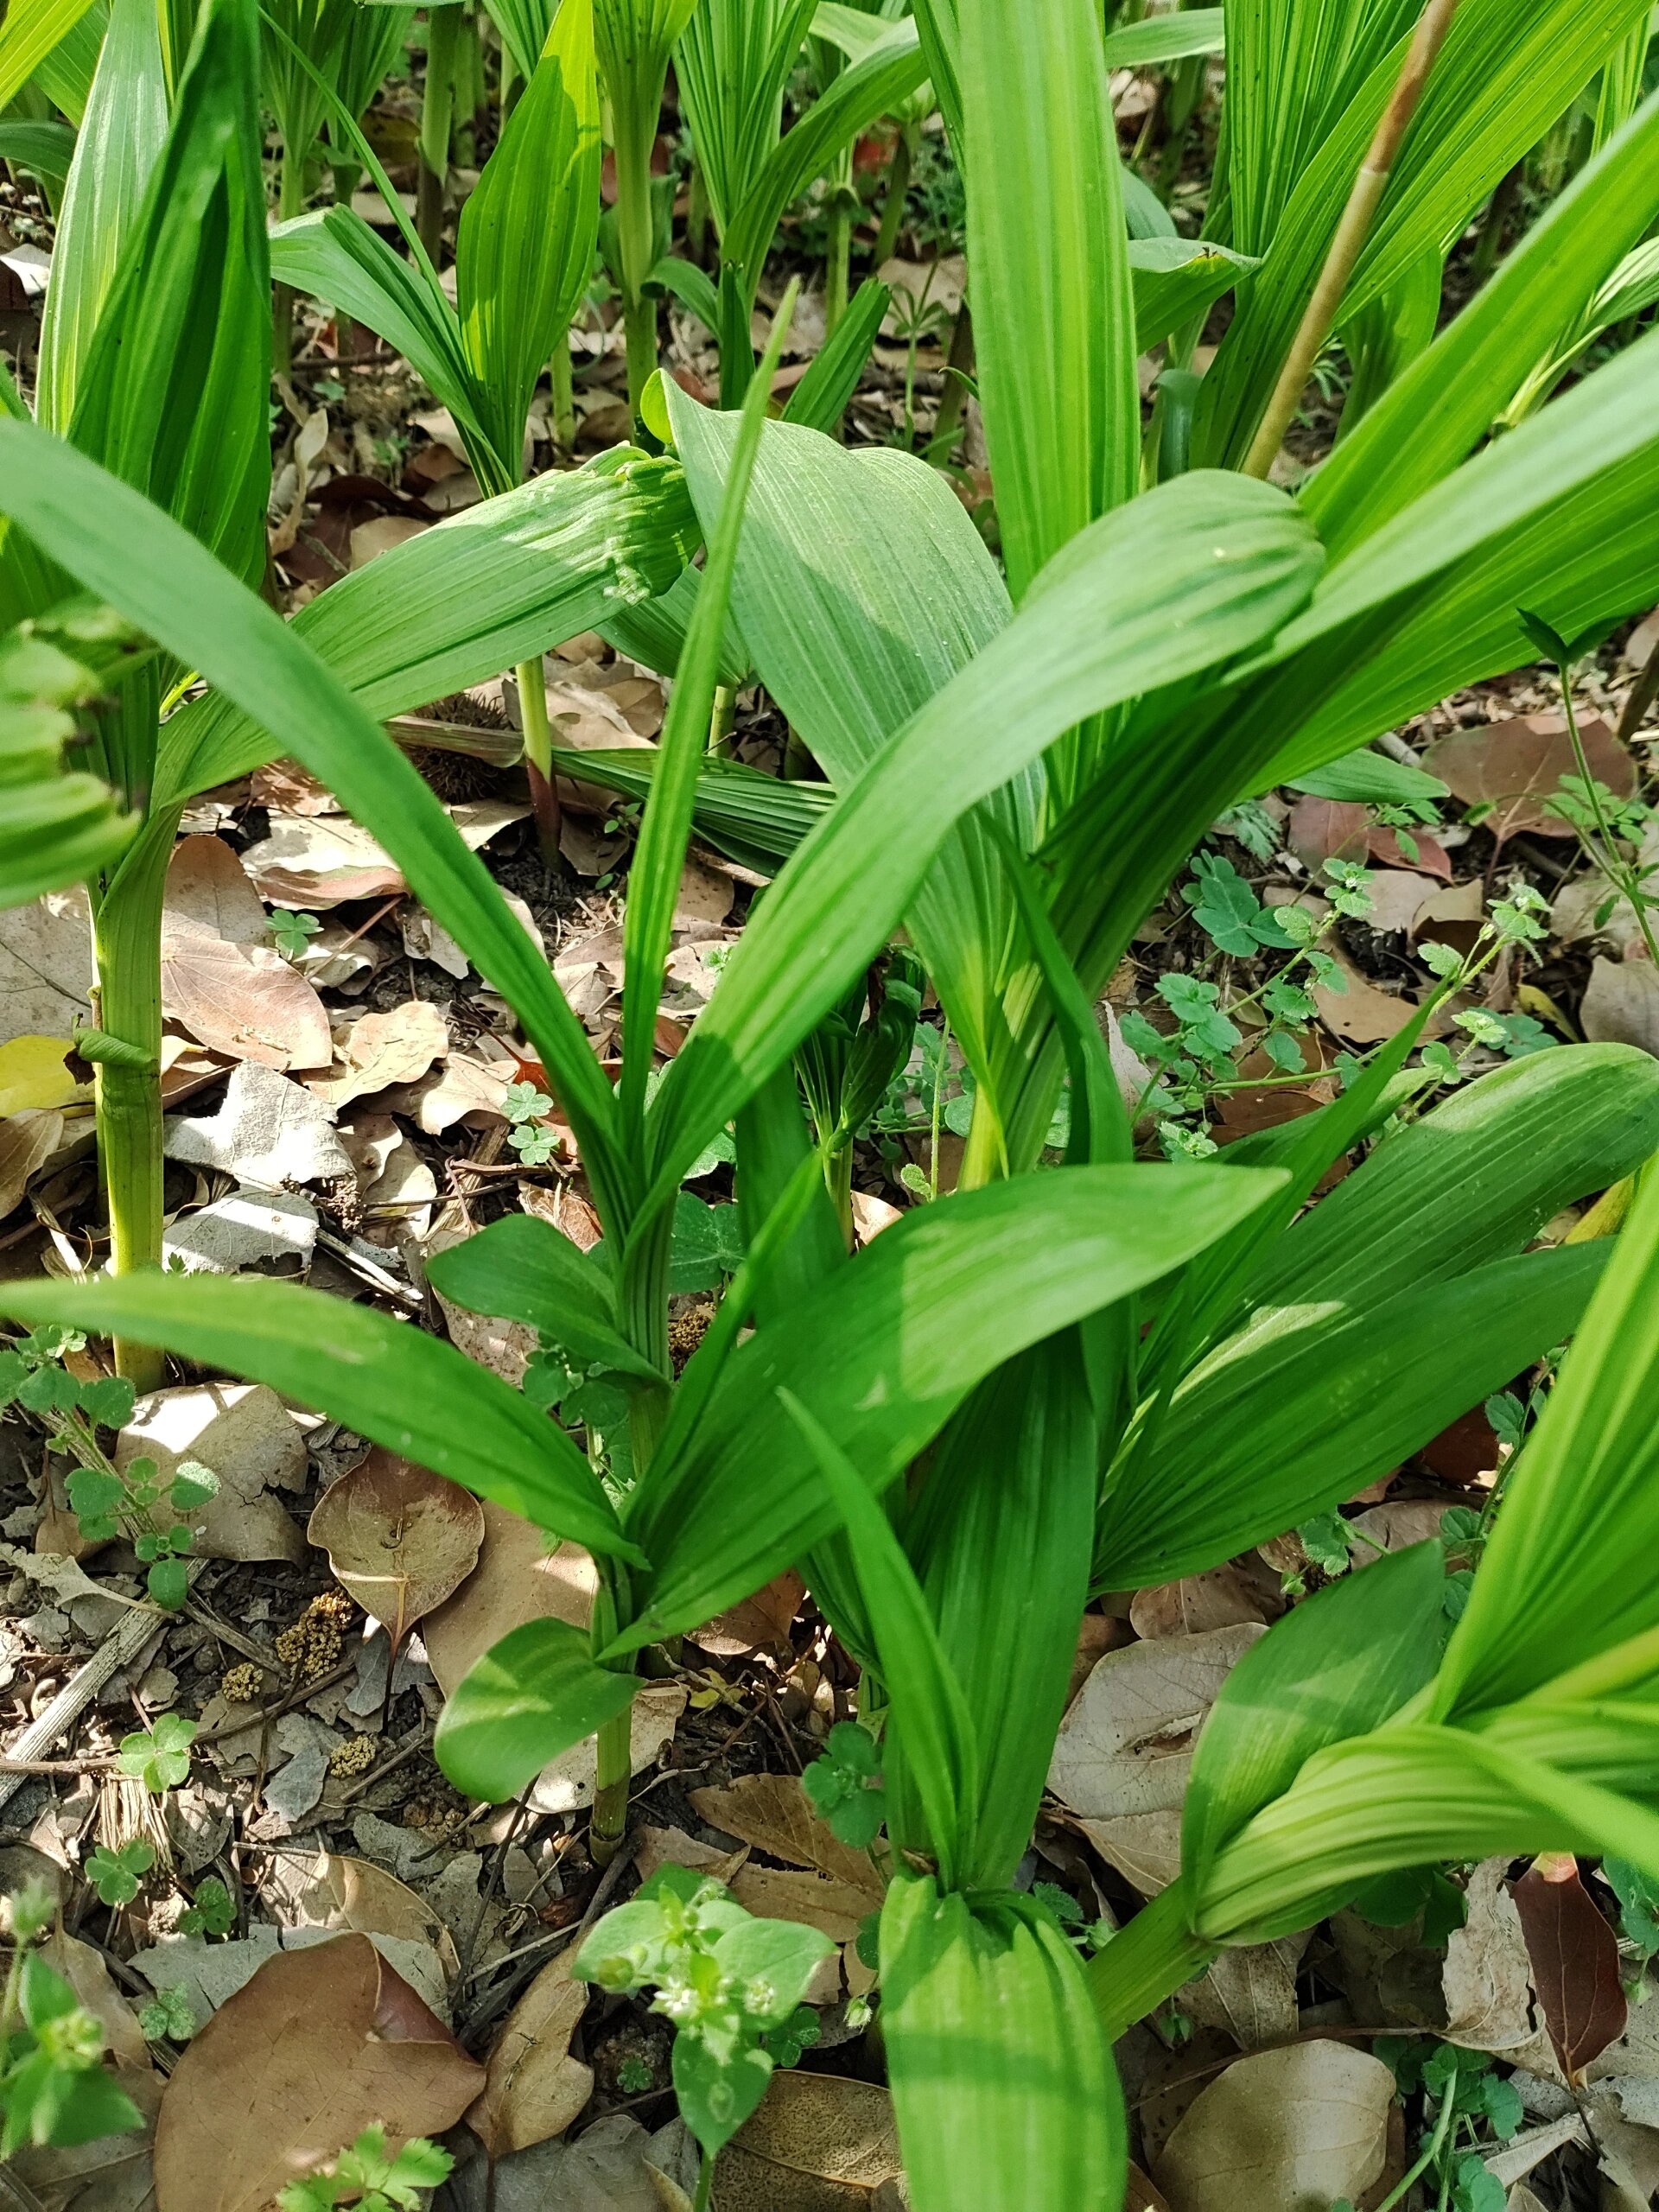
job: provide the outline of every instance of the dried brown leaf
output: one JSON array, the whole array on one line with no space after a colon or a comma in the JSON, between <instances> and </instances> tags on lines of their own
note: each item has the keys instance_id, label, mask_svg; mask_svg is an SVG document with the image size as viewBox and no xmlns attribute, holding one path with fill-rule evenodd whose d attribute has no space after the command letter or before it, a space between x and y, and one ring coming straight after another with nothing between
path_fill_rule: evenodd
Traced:
<instances>
[{"instance_id":1,"label":"dried brown leaf","mask_svg":"<svg viewBox=\"0 0 1659 2212\"><path fill-rule=\"evenodd\" d=\"M1382 2174L1387 2156L1389 2117L1395 2088L1391 2069L1368 2054L1333 2041L1319 2040L1247 2056L1229 2068L1196 2098L1154 2163L1154 2177L1174 2212L1321 2212L1340 2196L1357 2201Z\"/></svg>"},{"instance_id":2,"label":"dried brown leaf","mask_svg":"<svg viewBox=\"0 0 1659 2212\"><path fill-rule=\"evenodd\" d=\"M902 2171L890 2094L880 2087L840 2076L791 2071L775 2074L761 2104L721 2157L720 2170L721 2212L768 2212L784 2204L792 2212L873 2212L874 2193L896 2180Z\"/></svg>"},{"instance_id":3,"label":"dried brown leaf","mask_svg":"<svg viewBox=\"0 0 1659 2212\"><path fill-rule=\"evenodd\" d=\"M1592 963L1591 977L1581 1003L1580 1019L1586 1038L1592 1042L1626 1043L1659 1056L1659 970L1646 957L1617 961L1598 957Z\"/></svg>"},{"instance_id":4,"label":"dried brown leaf","mask_svg":"<svg viewBox=\"0 0 1659 2212\"><path fill-rule=\"evenodd\" d=\"M1542 2015L1554 2048L1570 2082L1581 2081L1585 2069L1624 2032L1629 2008L1622 1985L1618 1938L1583 1884L1575 1866L1566 1879L1550 1879L1535 1865L1515 1886L1514 1897Z\"/></svg>"},{"instance_id":5,"label":"dried brown leaf","mask_svg":"<svg viewBox=\"0 0 1659 2212\"><path fill-rule=\"evenodd\" d=\"M1268 1618L1263 1580L1236 1564L1229 1564L1178 1581L1136 1592L1130 1605L1130 1621L1138 1637L1147 1639L1192 1634L1249 1623L1265 1624Z\"/></svg>"},{"instance_id":6,"label":"dried brown leaf","mask_svg":"<svg viewBox=\"0 0 1659 2212\"><path fill-rule=\"evenodd\" d=\"M798 1777L759 1773L741 1778L728 1788L705 1787L690 1791L690 1802L703 1820L740 1840L798 1867L812 1868L880 1903L885 1886L867 1855L840 1843L814 1809Z\"/></svg>"},{"instance_id":7,"label":"dried brown leaf","mask_svg":"<svg viewBox=\"0 0 1659 2212\"><path fill-rule=\"evenodd\" d=\"M563 2133L589 2102L594 2083L591 2069L570 2055L569 2043L591 1993L588 1984L571 1980L571 1957L564 1955L543 1969L508 2015L489 2057L485 2089L466 2114L469 2125L494 2159Z\"/></svg>"},{"instance_id":8,"label":"dried brown leaf","mask_svg":"<svg viewBox=\"0 0 1659 2212\"><path fill-rule=\"evenodd\" d=\"M414 1083L448 1052L448 1029L442 1009L423 1000L411 1000L381 1013L365 1014L353 1024L340 1046L334 1068L327 1077L311 1079L308 1086L315 1096L338 1111L354 1099L391 1085Z\"/></svg>"},{"instance_id":9,"label":"dried brown leaf","mask_svg":"<svg viewBox=\"0 0 1659 2212\"><path fill-rule=\"evenodd\" d=\"M1575 833L1563 817L1547 810L1544 801L1559 789L1563 778L1577 774L1577 764L1564 718L1541 713L1483 725L1439 739L1424 754L1423 767L1442 779L1465 804L1485 804L1493 810L1487 824L1500 841L1522 831L1571 838ZM1623 798L1632 797L1636 787L1636 764L1605 721L1593 717L1580 721L1580 733L1592 775Z\"/></svg>"},{"instance_id":10,"label":"dried brown leaf","mask_svg":"<svg viewBox=\"0 0 1659 2212\"><path fill-rule=\"evenodd\" d=\"M477 1564L484 1533L483 1510L475 1497L442 1477L377 1446L357 1468L336 1480L321 1496L308 1523L308 1540L327 1551L334 1576L365 1610L387 1627L396 1649L410 1626L451 1596Z\"/></svg>"},{"instance_id":11,"label":"dried brown leaf","mask_svg":"<svg viewBox=\"0 0 1659 2212\"><path fill-rule=\"evenodd\" d=\"M537 1618L554 1618L584 1629L588 1624L598 1578L590 1555L578 1544L561 1543L550 1552L546 1534L519 1516L486 1501L481 1507L482 1536L475 1572L425 1622L422 1637L435 1677L448 1696L476 1659L512 1630Z\"/></svg>"},{"instance_id":12,"label":"dried brown leaf","mask_svg":"<svg viewBox=\"0 0 1659 2212\"><path fill-rule=\"evenodd\" d=\"M485 2075L364 1936L353 1934L271 1958L217 2012L186 2049L163 2096L155 2150L156 2199L169 2212L260 2212L287 2183L330 2161L366 2126L378 2123L394 2148L414 2134L437 2136L457 2121L484 2085Z\"/></svg>"},{"instance_id":13,"label":"dried brown leaf","mask_svg":"<svg viewBox=\"0 0 1659 2212\"><path fill-rule=\"evenodd\" d=\"M236 853L217 836L202 835L181 839L169 864L160 942L162 1011L214 1052L278 1069L326 1067L333 1055L327 1014L314 987L280 957L269 942L268 919Z\"/></svg>"},{"instance_id":14,"label":"dried brown leaf","mask_svg":"<svg viewBox=\"0 0 1659 2212\"><path fill-rule=\"evenodd\" d=\"M1516 1904L1503 1883L1508 1860L1495 1858L1482 1863L1470 1878L1466 1895L1467 1916L1465 1925L1449 1936L1442 1973L1447 2040L1471 2049L1501 2051L1518 2050L1532 2038L1531 1984L1527 1950Z\"/></svg>"},{"instance_id":15,"label":"dried brown leaf","mask_svg":"<svg viewBox=\"0 0 1659 2212\"><path fill-rule=\"evenodd\" d=\"M1266 1630L1256 1624L1245 1623L1196 1635L1162 1637L1107 1654L1096 1665L1062 1723L1048 1775L1048 1786L1072 1811L1092 1821L1148 1813L1179 1811L1197 1730L1233 1665Z\"/></svg>"},{"instance_id":16,"label":"dried brown leaf","mask_svg":"<svg viewBox=\"0 0 1659 2212\"><path fill-rule=\"evenodd\" d=\"M1309 874L1318 879L1325 861L1341 858L1363 860L1368 851L1370 826L1370 810L1363 804L1305 795L1297 799L1291 810L1287 835L1290 849Z\"/></svg>"}]
</instances>

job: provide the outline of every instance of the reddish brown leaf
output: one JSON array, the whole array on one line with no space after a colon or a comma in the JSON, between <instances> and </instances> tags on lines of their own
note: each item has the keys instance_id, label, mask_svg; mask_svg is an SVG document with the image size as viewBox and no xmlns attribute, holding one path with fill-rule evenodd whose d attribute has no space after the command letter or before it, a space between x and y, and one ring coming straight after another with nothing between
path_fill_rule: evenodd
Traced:
<instances>
[{"instance_id":1,"label":"reddish brown leaf","mask_svg":"<svg viewBox=\"0 0 1659 2212\"><path fill-rule=\"evenodd\" d=\"M1340 858L1361 860L1367 855L1370 828L1370 811L1364 805L1312 796L1299 797L1291 811L1287 838L1293 853L1317 879L1325 861Z\"/></svg>"},{"instance_id":2,"label":"reddish brown leaf","mask_svg":"<svg viewBox=\"0 0 1659 2212\"><path fill-rule=\"evenodd\" d=\"M1566 1879L1551 1879L1535 1866L1515 1887L1514 1894L1531 1964L1535 1986L1552 2044L1570 2081L1580 2080L1585 2069L1624 2031L1629 2007L1620 1981L1618 1938L1585 1888L1575 1866Z\"/></svg>"},{"instance_id":3,"label":"reddish brown leaf","mask_svg":"<svg viewBox=\"0 0 1659 2212\"><path fill-rule=\"evenodd\" d=\"M1500 841L1521 831L1570 838L1575 834L1569 823L1543 804L1567 776L1577 775L1577 765L1564 719L1537 714L1452 733L1428 747L1422 766L1443 779L1465 804L1484 804L1493 810L1488 824ZM1591 774L1622 798L1632 797L1636 787L1636 765L1605 721L1594 718L1580 721L1580 734Z\"/></svg>"}]
</instances>

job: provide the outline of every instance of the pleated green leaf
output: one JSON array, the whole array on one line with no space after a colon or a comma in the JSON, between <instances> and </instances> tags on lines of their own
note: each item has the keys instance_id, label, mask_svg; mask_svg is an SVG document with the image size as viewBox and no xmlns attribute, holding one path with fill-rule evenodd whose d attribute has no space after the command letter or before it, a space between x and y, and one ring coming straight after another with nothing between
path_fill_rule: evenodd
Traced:
<instances>
[{"instance_id":1,"label":"pleated green leaf","mask_svg":"<svg viewBox=\"0 0 1659 2212\"><path fill-rule=\"evenodd\" d=\"M1326 1512L1394 1467L1569 1334L1581 1319L1605 1262L1605 1249L1583 1243L1503 1260L1394 1297L1330 1297L1261 1312L1246 1330L1217 1347L1183 1382L1144 1443L1132 1436L1108 1484L1095 1568L1098 1587L1154 1586L1217 1565L1272 1535Z\"/></svg>"},{"instance_id":2,"label":"pleated green leaf","mask_svg":"<svg viewBox=\"0 0 1659 2212\"><path fill-rule=\"evenodd\" d=\"M676 80L716 229L722 235L734 221L776 146L780 128L784 88L810 24L817 0L701 0L682 28L675 49Z\"/></svg>"},{"instance_id":3,"label":"pleated green leaf","mask_svg":"<svg viewBox=\"0 0 1659 2212\"><path fill-rule=\"evenodd\" d=\"M694 818L700 836L717 850L766 877L773 874L830 810L835 796L830 786L779 779L740 763L709 760L699 771L694 801ZM641 800L648 797L656 766L655 748L634 747L579 749L554 746L551 761L561 774Z\"/></svg>"},{"instance_id":4,"label":"pleated green leaf","mask_svg":"<svg viewBox=\"0 0 1659 2212\"><path fill-rule=\"evenodd\" d=\"M1133 300L1135 348L1144 353L1204 312L1224 293L1231 289L1258 264L1252 259L1222 245L1173 237L1131 238L1127 248ZM1188 19L1178 16L1155 20L1179 22Z\"/></svg>"},{"instance_id":5,"label":"pleated green leaf","mask_svg":"<svg viewBox=\"0 0 1659 2212\"><path fill-rule=\"evenodd\" d=\"M461 334L491 426L494 447L512 473L494 488L504 489L521 474L525 424L537 382L556 343L563 338L587 289L597 232L601 147L592 0L563 0L534 71L461 213L455 250Z\"/></svg>"},{"instance_id":6,"label":"pleated green leaf","mask_svg":"<svg viewBox=\"0 0 1659 2212\"><path fill-rule=\"evenodd\" d=\"M666 1379L628 1344L618 1329L610 1274L550 1224L531 1215L510 1212L461 1243L429 1256L425 1264L426 1278L442 1296L475 1313L520 1321L584 1363L601 1363L611 1370L654 1383Z\"/></svg>"},{"instance_id":7,"label":"pleated green leaf","mask_svg":"<svg viewBox=\"0 0 1659 2212\"><path fill-rule=\"evenodd\" d=\"M780 1386L779 1398L814 1458L844 1532L875 1644L877 1662L889 1701L890 1748L896 1737L922 1808L928 1847L947 1888L973 1878L974 1833L980 1795L980 1745L969 1708L929 1611L926 1598L883 1510L845 1453L793 1395Z\"/></svg>"},{"instance_id":8,"label":"pleated green leaf","mask_svg":"<svg viewBox=\"0 0 1659 2212\"><path fill-rule=\"evenodd\" d=\"M830 1280L729 1353L711 1399L689 1438L671 1452L664 1444L629 1506L630 1532L654 1560L656 1573L635 1583L635 1619L618 1648L630 1648L696 1625L809 1549L836 1522L777 1394L791 1390L878 1491L931 1438L970 1389L1003 1360L1164 1274L1225 1231L1278 1187L1274 1171L1104 1167L1056 1170L942 1199L894 1226Z\"/></svg>"},{"instance_id":9,"label":"pleated green leaf","mask_svg":"<svg viewBox=\"0 0 1659 2212\"><path fill-rule=\"evenodd\" d=\"M1454 1635L1437 1693L1437 1711L1475 1711L1522 1694L1659 1622L1651 1550L1659 1497L1659 1178L1649 1171L1537 1432L1515 1470L1465 1616Z\"/></svg>"},{"instance_id":10,"label":"pleated green leaf","mask_svg":"<svg viewBox=\"0 0 1659 2212\"><path fill-rule=\"evenodd\" d=\"M71 31L89 4L89 0L16 0L0 22L0 108L9 103L52 51Z\"/></svg>"},{"instance_id":11,"label":"pleated green leaf","mask_svg":"<svg viewBox=\"0 0 1659 2212\"><path fill-rule=\"evenodd\" d=\"M59 563L189 666L197 668L273 734L272 754L292 751L361 819L372 820L416 893L513 1005L556 1086L607 1217L626 1220L634 1179L616 1143L614 1101L578 1020L478 858L466 849L429 787L302 639L214 560L188 533L92 463L28 423L0 419L0 502Z\"/></svg>"},{"instance_id":12,"label":"pleated green leaf","mask_svg":"<svg viewBox=\"0 0 1659 2212\"><path fill-rule=\"evenodd\" d=\"M168 135L168 95L155 0L117 0L79 132L54 238L52 275L42 317L35 391L35 417L48 429L66 432L72 417L78 379L117 270L134 236L149 177Z\"/></svg>"},{"instance_id":13,"label":"pleated green leaf","mask_svg":"<svg viewBox=\"0 0 1659 2212\"><path fill-rule=\"evenodd\" d=\"M1225 44L1225 10L1217 7L1190 9L1124 26L1108 34L1103 48L1109 69L1149 67L1194 56L1223 54Z\"/></svg>"},{"instance_id":14,"label":"pleated green leaf","mask_svg":"<svg viewBox=\"0 0 1659 2212\"><path fill-rule=\"evenodd\" d=\"M916 2212L959 2212L969 2202L981 2212L1024 2212L1039 2204L1078 2212L1119 2212L1127 2177L1125 2124L1116 2073L1076 1953L1057 1924L1027 1897L944 1894L931 1881L900 1876L888 1891L880 1929L884 2037L909 2199Z\"/></svg>"},{"instance_id":15,"label":"pleated green leaf","mask_svg":"<svg viewBox=\"0 0 1659 2212\"><path fill-rule=\"evenodd\" d=\"M653 1102L657 1152L652 1205L664 1204L698 1149L810 1029L839 1002L888 935L957 818L1030 765L1052 741L1086 716L1149 688L1202 671L1273 632L1303 600L1319 569L1319 546L1283 495L1244 480L1193 474L1165 486L1101 521L1065 549L1019 616L881 750L781 875L768 897L767 925L736 947L715 996Z\"/></svg>"},{"instance_id":16,"label":"pleated green leaf","mask_svg":"<svg viewBox=\"0 0 1659 2212\"><path fill-rule=\"evenodd\" d=\"M60 120L35 120L15 117L0 119L0 157L61 191L67 182L77 139L73 127Z\"/></svg>"},{"instance_id":17,"label":"pleated green leaf","mask_svg":"<svg viewBox=\"0 0 1659 2212\"><path fill-rule=\"evenodd\" d=\"M553 1532L607 1556L639 1560L636 1548L624 1537L594 1470L563 1431L493 1375L447 1344L370 1307L302 1287L251 1278L223 1279L143 1271L118 1279L97 1277L79 1282L16 1281L0 1285L0 1310L11 1319L118 1335L257 1379Z\"/></svg>"},{"instance_id":18,"label":"pleated green leaf","mask_svg":"<svg viewBox=\"0 0 1659 2212\"><path fill-rule=\"evenodd\" d=\"M638 1675L604 1669L593 1661L588 1635L565 1622L550 1618L530 1623L501 1639L469 1669L444 1706L435 1736L434 1755L448 1781L467 1795L490 1803L504 1802L518 1795L541 1769L626 1710L640 1685Z\"/></svg>"},{"instance_id":19,"label":"pleated green leaf","mask_svg":"<svg viewBox=\"0 0 1659 2212\"><path fill-rule=\"evenodd\" d=\"M312 601L294 618L293 629L376 721L412 710L532 657L646 597L677 579L698 543L697 524L677 466L621 448L575 472L547 474L511 493L486 501L389 550ZM211 694L170 720L162 736L159 782L162 797L174 804L274 757L283 747L226 694Z\"/></svg>"},{"instance_id":20,"label":"pleated green leaf","mask_svg":"<svg viewBox=\"0 0 1659 2212\"><path fill-rule=\"evenodd\" d=\"M1300 496L1335 561L1461 463L1480 442L1539 356L1541 330L1567 328L1659 213L1659 98L1656 98L1567 185L1446 329L1318 470Z\"/></svg>"},{"instance_id":21,"label":"pleated green leaf","mask_svg":"<svg viewBox=\"0 0 1659 2212\"><path fill-rule=\"evenodd\" d=\"M1395 164L1384 198L1344 298L1344 318L1392 287L1427 251L1443 248L1510 167L1535 143L1641 17L1648 0L1541 0L1518 18L1510 0L1462 0ZM1305 168L1280 216L1254 235L1247 225L1246 166L1236 106L1230 132L1236 245L1266 255L1200 391L1193 429L1193 458L1200 465L1236 465L1250 442L1312 291L1366 146L1395 84L1417 10L1391 1L1375 16L1400 25L1396 44L1380 55ZM1245 59L1235 41L1232 67Z\"/></svg>"}]
</instances>

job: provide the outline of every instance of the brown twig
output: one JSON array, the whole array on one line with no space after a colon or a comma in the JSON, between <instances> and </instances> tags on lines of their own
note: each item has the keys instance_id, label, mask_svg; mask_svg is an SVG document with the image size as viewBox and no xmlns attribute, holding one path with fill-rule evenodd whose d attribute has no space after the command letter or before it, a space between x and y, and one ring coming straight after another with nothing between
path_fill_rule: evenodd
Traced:
<instances>
[{"instance_id":1,"label":"brown twig","mask_svg":"<svg viewBox=\"0 0 1659 2212\"><path fill-rule=\"evenodd\" d=\"M1355 181L1318 280L1243 468L1243 474L1265 480L1273 467L1316 361L1325 343L1385 192L1400 146L1415 112L1459 0L1427 0L1395 87Z\"/></svg>"}]
</instances>

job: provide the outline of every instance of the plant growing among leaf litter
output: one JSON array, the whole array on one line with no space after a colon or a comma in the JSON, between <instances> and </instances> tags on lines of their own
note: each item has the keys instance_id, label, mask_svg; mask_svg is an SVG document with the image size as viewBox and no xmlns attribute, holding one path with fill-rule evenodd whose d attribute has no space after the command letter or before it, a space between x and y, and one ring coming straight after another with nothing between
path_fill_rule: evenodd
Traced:
<instances>
[{"instance_id":1,"label":"plant growing among leaf litter","mask_svg":"<svg viewBox=\"0 0 1659 2212\"><path fill-rule=\"evenodd\" d=\"M40 1942L56 1918L56 1904L43 1885L29 1885L6 1899L11 1946L0 2004L0 2156L8 2158L24 2145L73 2145L141 2127L143 2116L101 2063L105 2040L102 2025L79 2002L72 1987L41 1955Z\"/></svg>"},{"instance_id":2,"label":"plant growing among leaf litter","mask_svg":"<svg viewBox=\"0 0 1659 2212\"><path fill-rule=\"evenodd\" d=\"M454 2161L448 2151L423 2137L411 2137L393 2155L387 2152L384 2127L371 2125L330 2164L284 2186L276 2198L281 2212L334 2212L337 2206L348 2202L362 2212L417 2212L423 2193L442 2184L453 2170Z\"/></svg>"},{"instance_id":3,"label":"plant growing among leaf litter","mask_svg":"<svg viewBox=\"0 0 1659 2212\"><path fill-rule=\"evenodd\" d=\"M1652 204L1653 118L1638 115L1470 307L1373 407L1300 500L1201 470L1131 500L1140 462L1130 283L1096 18L1068 3L1014 38L993 0L924 11L930 66L967 162L981 381L1014 598L900 456L854 457L790 423L761 435L750 531L713 557L677 664L687 702L657 759L631 905L623 1079L614 1100L430 817L346 702L166 532L175 594L124 575L95 529L68 544L39 492L54 458L7 431L26 528L251 713L298 732L347 802L367 811L433 910L524 1011L600 1197L611 1257L582 1264L518 1225L475 1241L476 1295L498 1305L511 1251L535 1325L628 1379L632 1472L607 1494L478 1378L351 1318L352 1373L321 1372L309 1306L271 1286L87 1287L79 1314L125 1319L307 1395L584 1541L607 1563L594 1637L543 1636L490 1655L446 1718L445 1758L492 1793L599 1723L601 1847L626 1758L626 1660L799 1556L842 1638L893 1694L883 1756L890 1833L936 1875L895 1882L882 1932L892 2075L916 2202L946 2205L963 2171L991 2203L1109 2201L1116 2161L1108 2065L1071 1946L1006 1886L1027 1833L1086 1592L1189 1572L1334 1503L1570 1330L1602 1265L1595 1251L1522 1254L1541 1221L1653 1148L1651 1078L1628 1056L1561 1050L1495 1071L1388 1141L1305 1222L1292 1219L1330 1164L1389 1117L1414 1033L1382 1052L1331 1109L1208 1168L1135 1168L1091 1007L1119 952L1209 823L1243 797L1339 758L1404 714L1528 652L1513 607L1552 589L1573 629L1652 596L1650 363L1637 346L1473 462L1465 460L1534 355L1544 270L1556 302ZM855 986L904 916L976 1077L964 1188L849 1262L796 1101L788 1060ZM721 787L696 760L728 579L754 663L841 794L764 903L684 1053L651 1096L648 1042L685 823ZM1187 425L1156 457L1247 458L1306 305L1346 178L1400 70L1394 19L1367 25L1323 145L1259 127L1301 84L1239 66L1234 236L1262 263ZM1352 283L1353 298L1447 233L1621 28L1546 6L1517 37L1497 8L1466 0ZM671 1396L661 1349L666 1225L683 1170L734 1117L748 1252L708 1344ZM703 512L733 530L753 447L670 390L664 406ZM950 615L903 607L900 665L868 645L918 543L951 578ZM1030 1337L978 1339L944 1284L944 1263L996 1273ZM1099 221L1059 223L1060 169L1082 147L1101 186ZM930 1476L896 1530L868 1501L937 1436ZM1035 1175L1063 1065L1072 1088L1068 1166ZM932 1328L931 1367L882 1363L893 1315ZM1019 1999L1028 2091L980 2032ZM1052 1643L997 1617L1036 1584L1052 1598ZM1018 309L1024 269L1040 270L1061 310L1035 325ZM1289 1408L1294 1449L1264 1470L1254 1439ZM1440 1241L1420 1226L1462 1189L1482 1197ZM1434 158L1453 114L1478 152L1459 167ZM1177 1192L1204 1218L1179 1256L1168 1236ZM833 1343L867 1360L844 1392L823 1371ZM1102 1959L1133 1978L1136 1924ZM161 527L116 493L102 498L136 532ZM1188 314L1214 267L1179 276ZM853 1383L888 1393L879 1421ZM1080 429L1060 408L1099 395Z\"/></svg>"}]
</instances>

